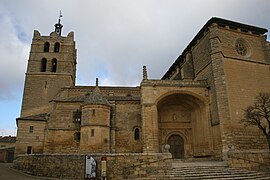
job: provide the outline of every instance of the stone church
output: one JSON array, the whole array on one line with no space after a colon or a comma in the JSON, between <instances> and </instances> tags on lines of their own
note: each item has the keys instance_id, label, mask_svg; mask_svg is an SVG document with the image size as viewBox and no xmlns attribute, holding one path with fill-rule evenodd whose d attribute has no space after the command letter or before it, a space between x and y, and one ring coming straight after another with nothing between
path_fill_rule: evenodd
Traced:
<instances>
[{"instance_id":1,"label":"stone church","mask_svg":"<svg viewBox=\"0 0 270 180\"><path fill-rule=\"evenodd\" d=\"M21 115L16 119L18 128L15 152L16 156L27 154L82 154L101 153L105 154L134 153L162 153L166 150L165 145L170 144L169 151L173 158L180 159L207 157L218 159L226 159L228 150L258 150L267 149L267 141L263 134L255 127L246 127L239 122L243 117L243 109L252 104L255 97L261 92L270 92L270 45L266 37L266 29L219 18L213 17L202 27L163 76L157 80L148 78L146 67L143 67L142 82L136 87L122 87L98 86L98 78L94 86L76 86L76 76L77 54L74 33L70 32L67 36L62 36L61 31L63 26L59 20L55 27L55 31L48 36L43 36L36 30L34 31L25 79Z\"/></svg>"}]
</instances>

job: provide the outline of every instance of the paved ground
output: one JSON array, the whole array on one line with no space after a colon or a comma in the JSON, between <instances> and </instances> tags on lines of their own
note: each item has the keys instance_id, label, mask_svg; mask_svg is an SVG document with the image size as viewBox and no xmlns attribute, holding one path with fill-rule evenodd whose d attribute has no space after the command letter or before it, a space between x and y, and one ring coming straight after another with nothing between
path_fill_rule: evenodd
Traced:
<instances>
[{"instance_id":1,"label":"paved ground","mask_svg":"<svg viewBox=\"0 0 270 180\"><path fill-rule=\"evenodd\" d=\"M32 180L49 179L54 179L56 178L51 178L37 177L28 175L20 172L11 168L9 168L13 165L10 163L0 163L0 180Z\"/></svg>"}]
</instances>

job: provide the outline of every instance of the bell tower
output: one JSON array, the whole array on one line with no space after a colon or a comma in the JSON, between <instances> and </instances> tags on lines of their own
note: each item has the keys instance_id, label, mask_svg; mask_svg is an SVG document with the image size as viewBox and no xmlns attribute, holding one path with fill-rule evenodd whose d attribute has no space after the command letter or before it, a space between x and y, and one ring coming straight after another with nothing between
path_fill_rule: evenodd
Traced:
<instances>
[{"instance_id":1,"label":"bell tower","mask_svg":"<svg viewBox=\"0 0 270 180\"><path fill-rule=\"evenodd\" d=\"M21 117L23 117L38 114L47 113L49 106L49 101L51 101L63 87L70 86L74 86L76 77L76 51L74 37L74 33L70 32L66 37L61 35L62 28L63 26L60 22L62 15L61 12L57 24L55 24L55 31L48 36L41 36L37 30L34 31L28 63L27 71L25 77L24 91L22 103Z\"/></svg>"}]
</instances>

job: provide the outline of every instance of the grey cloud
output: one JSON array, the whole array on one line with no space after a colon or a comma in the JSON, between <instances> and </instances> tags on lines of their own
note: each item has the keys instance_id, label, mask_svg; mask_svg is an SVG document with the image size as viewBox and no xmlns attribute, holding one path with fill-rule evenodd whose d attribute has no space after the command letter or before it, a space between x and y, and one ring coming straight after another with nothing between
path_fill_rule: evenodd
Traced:
<instances>
[{"instance_id":1,"label":"grey cloud","mask_svg":"<svg viewBox=\"0 0 270 180\"><path fill-rule=\"evenodd\" d=\"M43 35L47 35L53 30L53 26L57 19L59 10L62 10L63 14L64 35L70 31L74 31L78 52L78 84L94 84L95 77L100 76L101 82L108 83L107 85L115 84L122 85L138 85L141 80L141 70L143 65L147 65L149 76L151 78L160 78L179 55L200 29L209 18L216 16L269 28L270 26L267 16L270 3L266 0L257 1L247 0L243 0L235 1L231 0L218 2L213 0L203 1L196 0L192 1L179 1L175 0L167 1L157 0L131 1L127 0L111 1L74 1L60 0L51 5L51 1L16 1L17 6L13 6L14 2L4 1L3 6L9 10L11 15L21 23L22 29L30 40L34 29L38 29Z\"/></svg>"}]
</instances>

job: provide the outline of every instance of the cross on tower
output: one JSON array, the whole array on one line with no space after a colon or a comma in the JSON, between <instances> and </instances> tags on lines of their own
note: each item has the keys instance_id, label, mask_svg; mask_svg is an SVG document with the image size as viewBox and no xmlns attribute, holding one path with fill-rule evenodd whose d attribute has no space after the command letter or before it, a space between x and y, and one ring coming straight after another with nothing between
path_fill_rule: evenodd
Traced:
<instances>
[{"instance_id":1,"label":"cross on tower","mask_svg":"<svg viewBox=\"0 0 270 180\"><path fill-rule=\"evenodd\" d=\"M61 19L62 16L63 18L62 13L60 10L59 20L58 18L58 22L59 23L55 24L55 31L60 37L61 35L61 33L63 25L60 23Z\"/></svg>"}]
</instances>

